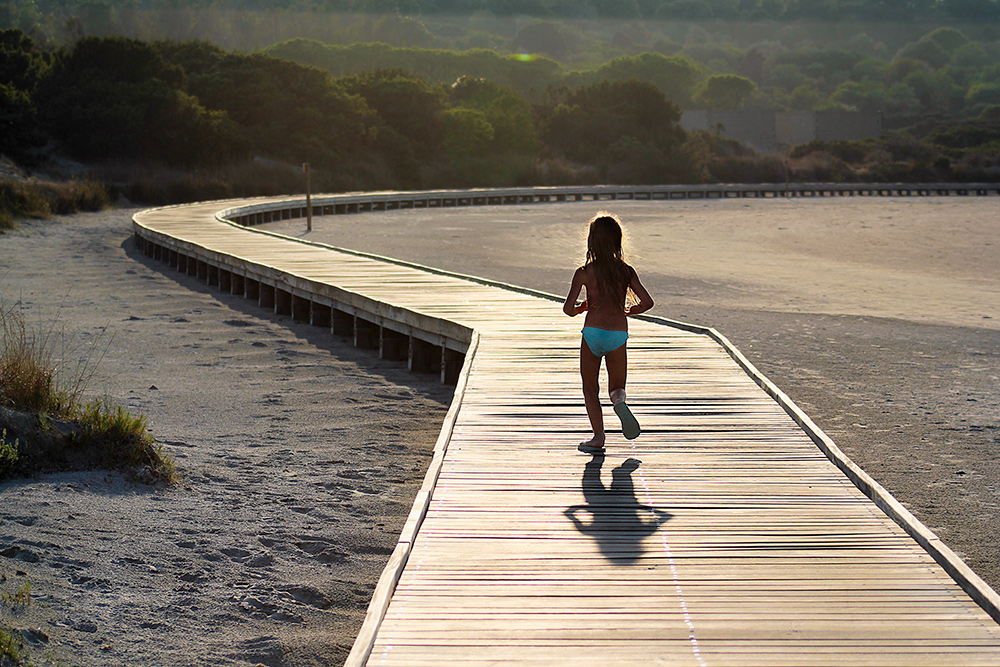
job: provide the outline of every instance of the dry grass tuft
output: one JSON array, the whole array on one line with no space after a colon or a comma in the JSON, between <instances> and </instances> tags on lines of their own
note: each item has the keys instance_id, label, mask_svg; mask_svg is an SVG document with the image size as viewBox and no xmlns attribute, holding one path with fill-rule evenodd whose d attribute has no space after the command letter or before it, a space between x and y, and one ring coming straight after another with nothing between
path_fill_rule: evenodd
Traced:
<instances>
[{"instance_id":1,"label":"dry grass tuft","mask_svg":"<svg viewBox=\"0 0 1000 667\"><path fill-rule=\"evenodd\" d=\"M90 179L76 179L64 182L45 181L33 179L26 180L0 179L0 230L15 228L17 219L29 217L38 218L87 211L102 210L110 205L110 196L106 187L100 182Z\"/></svg>"},{"instance_id":2,"label":"dry grass tuft","mask_svg":"<svg viewBox=\"0 0 1000 667\"><path fill-rule=\"evenodd\" d=\"M59 374L52 351L52 330L39 334L29 329L21 312L0 302L0 429L0 478L56 470L102 468L131 471L143 482L175 482L177 476L173 462L148 432L146 418L103 400L83 404L80 399L97 362L92 351L67 373Z\"/></svg>"}]
</instances>

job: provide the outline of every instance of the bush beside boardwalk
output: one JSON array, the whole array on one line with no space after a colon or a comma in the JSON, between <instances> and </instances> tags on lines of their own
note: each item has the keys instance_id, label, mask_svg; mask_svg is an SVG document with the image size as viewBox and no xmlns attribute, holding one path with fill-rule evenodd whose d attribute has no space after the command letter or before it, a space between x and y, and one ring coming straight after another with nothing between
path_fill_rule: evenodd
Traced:
<instances>
[{"instance_id":1,"label":"bush beside boardwalk","mask_svg":"<svg viewBox=\"0 0 1000 667\"><path fill-rule=\"evenodd\" d=\"M0 454L0 479L66 470L85 470L97 468L128 471L143 481L177 481L173 461L148 433L146 418L100 400L83 403L82 396L94 364L100 364L100 358L66 359L56 360L52 346L57 344L54 325L46 331L29 327L21 311L0 301ZM69 354L95 354L95 351L70 350ZM75 375L66 377L66 367L75 369ZM57 364L63 364L62 373L57 373Z\"/></svg>"}]
</instances>

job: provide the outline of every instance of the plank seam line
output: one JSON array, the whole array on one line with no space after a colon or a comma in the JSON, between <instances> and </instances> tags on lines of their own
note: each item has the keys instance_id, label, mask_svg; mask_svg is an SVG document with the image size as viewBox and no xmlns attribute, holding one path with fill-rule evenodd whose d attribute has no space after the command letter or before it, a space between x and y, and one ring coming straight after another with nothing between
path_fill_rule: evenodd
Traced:
<instances>
[{"instance_id":1,"label":"plank seam line","mask_svg":"<svg viewBox=\"0 0 1000 667\"><path fill-rule=\"evenodd\" d=\"M715 329L652 315L640 315L635 318L642 320L709 336L724 348L729 356L797 423L824 454L857 488L919 544L993 620L1000 624L1000 596L967 565L931 530L892 496L889 492L849 458L819 426L814 423L795 402L762 373L723 335ZM563 302L562 298L557 295L479 277L438 269L407 261L300 239L265 230L249 228L227 220L217 214L215 219L238 228L279 238L441 275L474 282L556 302ZM565 202L571 204L584 202Z\"/></svg>"},{"instance_id":2,"label":"plank seam line","mask_svg":"<svg viewBox=\"0 0 1000 667\"><path fill-rule=\"evenodd\" d=\"M684 622L689 632L689 641L692 653L698 663L699 667L706 667L706 663L701 653L699 642L684 593L673 552L667 537L667 531L659 530L661 544L667 558L680 608L682 612ZM650 493L647 479L641 467L639 467L638 472L647 504L651 508L655 507ZM633 440L630 451L636 456L636 444ZM658 527L662 525L663 521L662 517L657 516Z\"/></svg>"}]
</instances>

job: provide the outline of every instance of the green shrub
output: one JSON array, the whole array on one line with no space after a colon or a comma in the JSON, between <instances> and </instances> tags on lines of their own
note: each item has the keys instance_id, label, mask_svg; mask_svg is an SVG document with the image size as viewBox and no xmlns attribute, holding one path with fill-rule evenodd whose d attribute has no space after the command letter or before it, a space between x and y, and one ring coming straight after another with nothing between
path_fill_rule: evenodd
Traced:
<instances>
[{"instance_id":1,"label":"green shrub","mask_svg":"<svg viewBox=\"0 0 1000 667\"><path fill-rule=\"evenodd\" d=\"M0 228L13 228L16 219L26 217L44 217L50 214L50 209L46 200L38 189L26 182L3 179L0 183L0 221Z\"/></svg>"},{"instance_id":2,"label":"green shrub","mask_svg":"<svg viewBox=\"0 0 1000 667\"><path fill-rule=\"evenodd\" d=\"M31 581L27 581L14 593L5 593L0 597L3 601L14 605L25 606L30 606L32 601L31 596Z\"/></svg>"},{"instance_id":3,"label":"green shrub","mask_svg":"<svg viewBox=\"0 0 1000 667\"><path fill-rule=\"evenodd\" d=\"M114 469L141 469L151 474L156 479L173 481L176 473L172 460L166 455L148 432L146 416L134 415L121 406L112 406L106 401L95 401L83 407L79 420L84 430L80 437L85 441L89 441L100 453L103 467Z\"/></svg>"},{"instance_id":4,"label":"green shrub","mask_svg":"<svg viewBox=\"0 0 1000 667\"><path fill-rule=\"evenodd\" d=\"M795 146L790 153L791 158L803 158L813 153L827 153L845 162L853 164L862 162L865 158L870 147L867 141L827 141L818 140Z\"/></svg>"},{"instance_id":5,"label":"green shrub","mask_svg":"<svg viewBox=\"0 0 1000 667\"><path fill-rule=\"evenodd\" d=\"M10 475L16 470L19 460L18 446L20 441L16 439L12 442L7 441L7 432L5 428L0 431L0 480Z\"/></svg>"},{"instance_id":6,"label":"green shrub","mask_svg":"<svg viewBox=\"0 0 1000 667\"><path fill-rule=\"evenodd\" d=\"M25 666L29 665L29 655L19 635L12 630L7 628L0 628L0 665L16 667Z\"/></svg>"}]
</instances>

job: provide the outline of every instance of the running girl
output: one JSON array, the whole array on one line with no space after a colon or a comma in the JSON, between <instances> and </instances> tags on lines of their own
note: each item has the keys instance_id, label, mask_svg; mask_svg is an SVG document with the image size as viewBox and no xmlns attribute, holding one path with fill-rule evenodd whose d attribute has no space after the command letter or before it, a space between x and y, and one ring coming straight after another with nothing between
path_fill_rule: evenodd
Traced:
<instances>
[{"instance_id":1,"label":"running girl","mask_svg":"<svg viewBox=\"0 0 1000 667\"><path fill-rule=\"evenodd\" d=\"M653 306L653 301L634 269L623 260L621 223L617 216L600 211L589 223L586 263L575 272L563 309L569 317L587 312L582 333L580 364L585 405L594 434L593 438L579 445L580 451L598 454L604 453L605 435L602 408L600 402L599 373L602 356L605 360L609 380L609 394L615 410L621 421L623 435L628 439L635 439L640 433L640 426L625 402L625 389L627 370L626 341L628 337L627 317L647 311ZM585 299L577 302L585 288Z\"/></svg>"}]
</instances>

